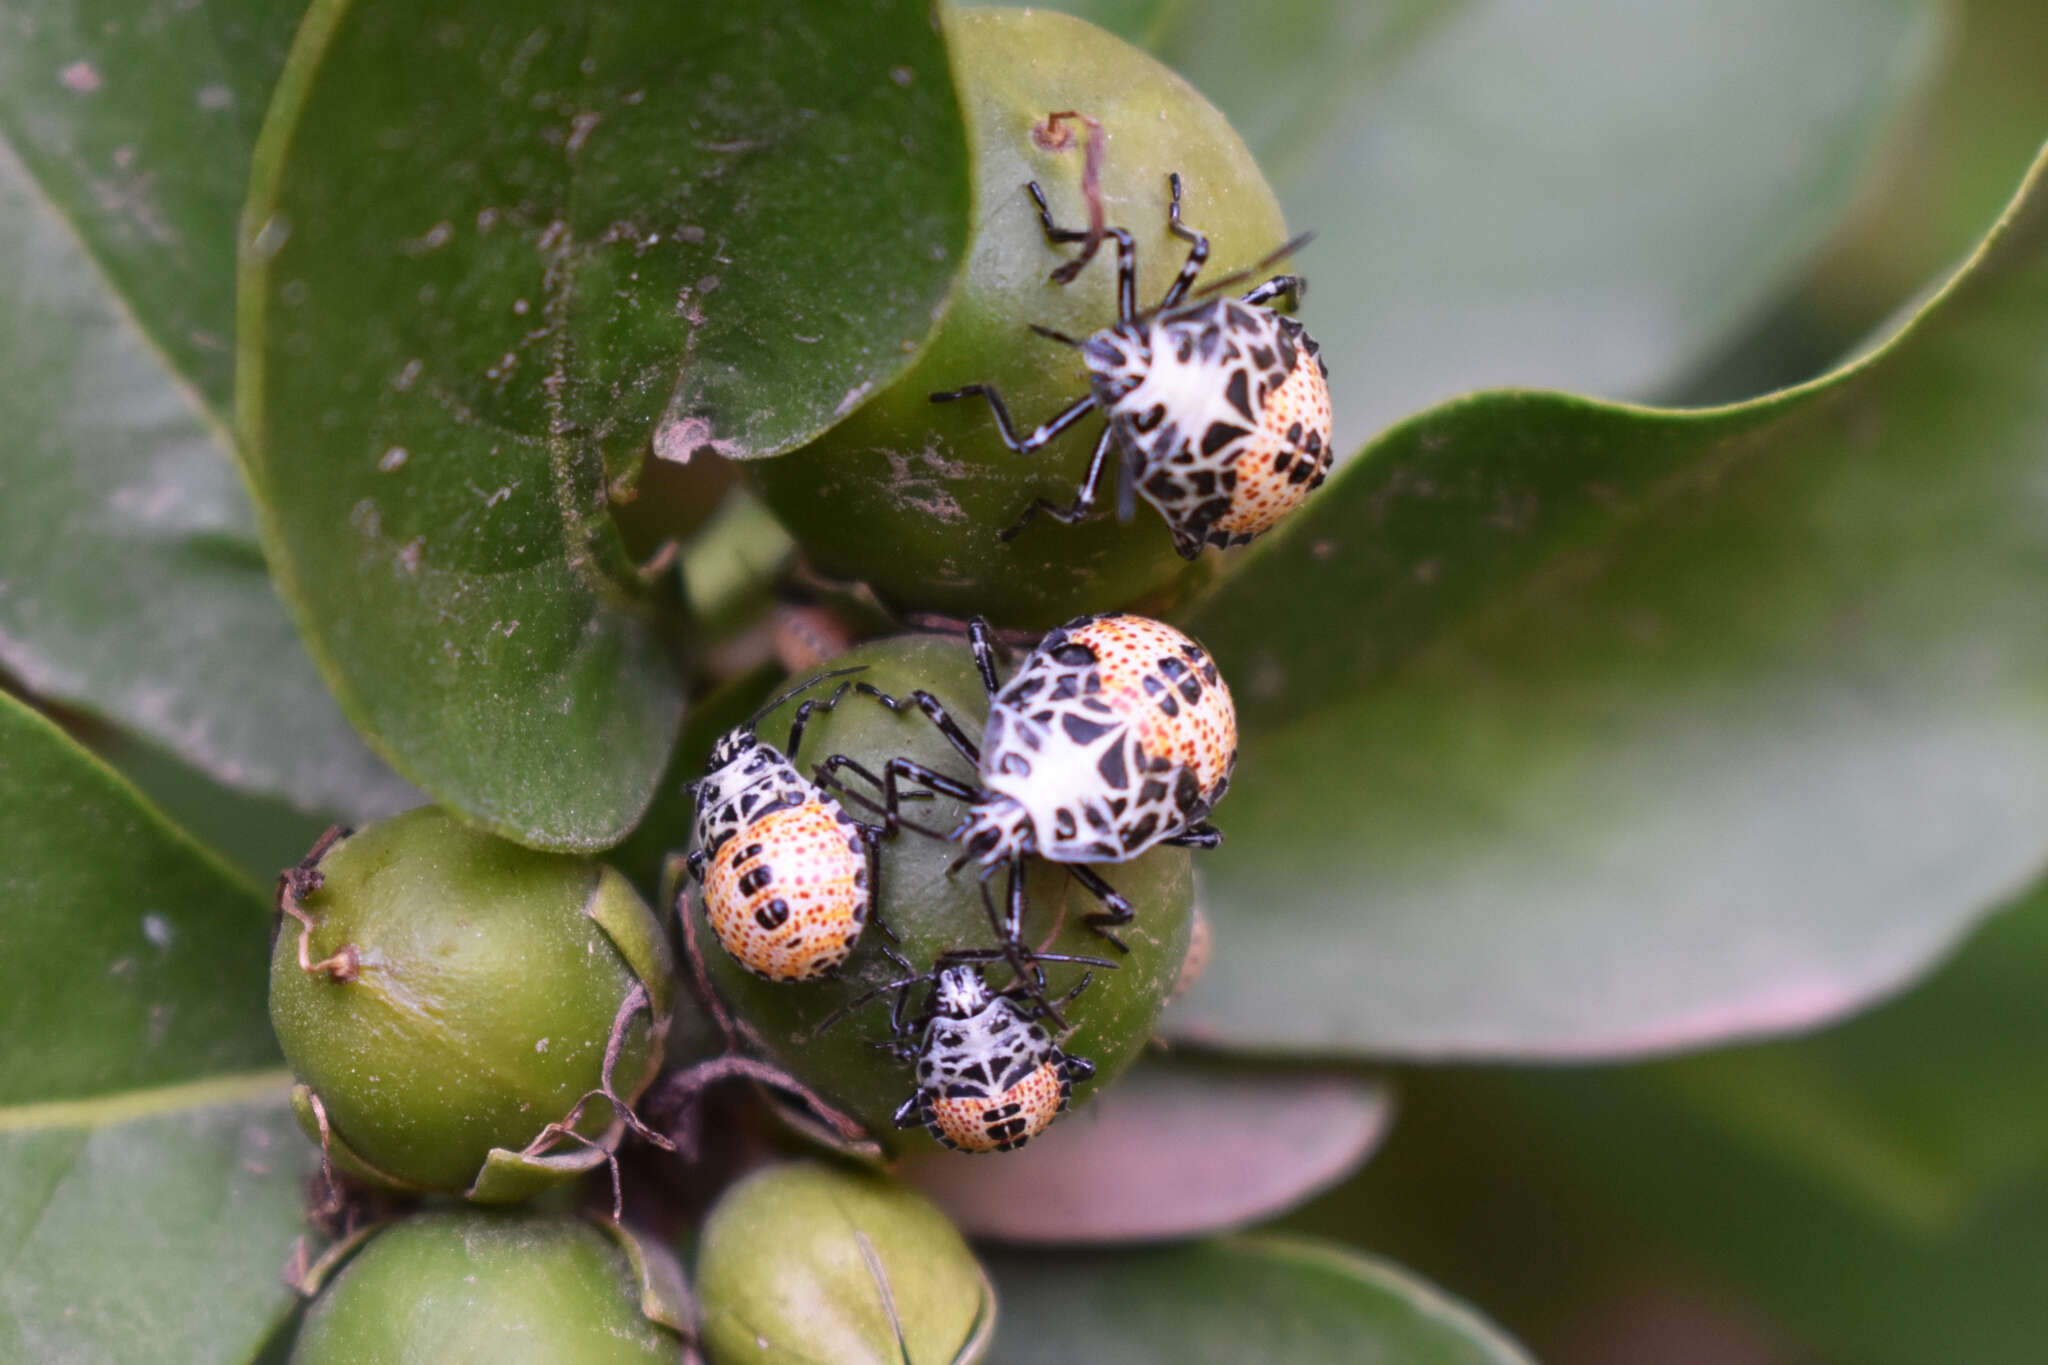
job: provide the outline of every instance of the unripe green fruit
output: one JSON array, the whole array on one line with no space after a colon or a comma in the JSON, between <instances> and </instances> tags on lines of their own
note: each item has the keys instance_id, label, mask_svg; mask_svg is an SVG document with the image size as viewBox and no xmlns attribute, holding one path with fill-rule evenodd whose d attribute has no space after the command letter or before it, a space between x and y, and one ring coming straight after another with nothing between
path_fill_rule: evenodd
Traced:
<instances>
[{"instance_id":1,"label":"unripe green fruit","mask_svg":"<svg viewBox=\"0 0 2048 1365\"><path fill-rule=\"evenodd\" d=\"M601 1229L575 1216L457 1209L422 1213L377 1232L346 1262L309 1308L290 1359L293 1365L440 1365L454 1361L487 1361L495 1365L668 1365L682 1358L682 1336L646 1315L653 1302L644 1258L667 1253L629 1243L618 1229ZM661 1317L682 1326L678 1303Z\"/></svg>"},{"instance_id":2,"label":"unripe green fruit","mask_svg":"<svg viewBox=\"0 0 2048 1365\"><path fill-rule=\"evenodd\" d=\"M855 1117L891 1150L933 1146L923 1128L897 1130L890 1115L915 1089L911 1068L872 1044L889 1041L892 994L871 1000L821 1034L819 1027L840 1005L903 974L882 952L887 944L924 972L944 950L994 947L998 941L982 899L978 866L971 863L949 876L959 846L906 829L881 847L877 911L897 942L871 922L837 979L793 984L764 980L745 971L720 948L703 917L701 897L693 903L696 939L719 995L766 1040L789 1071ZM1060 1012L1073 1029L1060 1046L1095 1063L1098 1075L1074 1088L1073 1104L1081 1107L1142 1051L1187 951L1192 893L1191 853L1161 845L1130 863L1097 865L1095 870L1132 902L1137 919L1116 929L1131 951L1124 955L1081 921L1101 906L1061 866L1029 858L1027 941L1036 950L1108 958L1119 966L1093 969L1092 985ZM968 782L977 776L921 713L894 714L872 698L849 691L833 711L811 716L796 762L806 775L828 755L846 754L877 775L890 756L903 755ZM979 736L988 701L964 640L913 635L865 644L830 662L829 669L866 666L856 679L901 699L920 686L934 693L971 736ZM943 833L958 825L964 806L944 798L904 803L905 818ZM783 743L796 701L764 717L758 730L769 743ZM1090 969L1068 964L1046 964L1052 993L1063 992ZM992 988L1010 983L1009 967L998 963L987 969ZM841 802L856 819L880 819L849 796ZM909 1014L922 1011L927 987L921 982L911 991ZM852 791L879 797L866 783L847 775ZM1004 873L988 883L1000 906ZM806 696L830 695L828 682Z\"/></svg>"},{"instance_id":3,"label":"unripe green fruit","mask_svg":"<svg viewBox=\"0 0 2048 1365\"><path fill-rule=\"evenodd\" d=\"M933 406L927 395L981 381L997 385L1022 431L1050 417L1089 390L1076 353L1026 330L1034 322L1080 337L1116 322L1116 248L1108 241L1072 284L1049 283L1047 275L1080 248L1048 245L1024 185L1039 181L1061 226L1086 227L1081 130L1065 150L1045 150L1032 137L1049 113L1074 110L1099 120L1107 136L1100 177L1108 224L1130 229L1137 246L1141 306L1156 303L1189 254L1167 230L1169 171L1184 177L1184 221L1208 236L1213 249L1204 280L1252 266L1287 237L1277 200L1236 132L1192 87L1156 60L1086 22L1042 9L942 9L974 159L976 236L945 319L913 369L810 445L786 456L749 463L745 471L820 571L865 582L898 611L981 612L1002 625L1046 629L1080 612L1169 600L1206 567L1184 565L1158 512L1142 503L1128 525L1117 521L1113 479L1089 520L1069 528L1042 516L1006 545L996 536L1039 496L1066 507L1076 495L1101 418L1093 416L1033 455L1019 456L1003 446L986 403L978 399Z\"/></svg>"},{"instance_id":4,"label":"unripe green fruit","mask_svg":"<svg viewBox=\"0 0 2048 1365\"><path fill-rule=\"evenodd\" d=\"M774 1167L755 1173L726 1192L705 1223L698 1256L697 1286L704 1347L714 1365L865 1365L967 1365L981 1357L993 1332L995 1309L992 1289L962 1237L941 1212L922 1197L874 1174L807 1163Z\"/></svg>"},{"instance_id":5,"label":"unripe green fruit","mask_svg":"<svg viewBox=\"0 0 2048 1365\"><path fill-rule=\"evenodd\" d=\"M656 1071L669 1013L672 967L666 936L625 878L586 859L535 852L464 826L439 810L422 807L355 834L328 848L316 865L320 885L295 899L312 929L284 915L272 956L270 1012L281 1046L301 1085L294 1102L310 1136L326 1142L335 1165L360 1179L395 1188L463 1193L491 1203L516 1198L590 1168L604 1155L568 1138L552 1156L524 1150L603 1082L605 1052L624 1003L641 986L651 1007L629 1018L612 1080L621 1100L635 1098ZM609 1101L598 1097L585 1105L577 1131L599 1138L617 1121Z\"/></svg>"}]
</instances>

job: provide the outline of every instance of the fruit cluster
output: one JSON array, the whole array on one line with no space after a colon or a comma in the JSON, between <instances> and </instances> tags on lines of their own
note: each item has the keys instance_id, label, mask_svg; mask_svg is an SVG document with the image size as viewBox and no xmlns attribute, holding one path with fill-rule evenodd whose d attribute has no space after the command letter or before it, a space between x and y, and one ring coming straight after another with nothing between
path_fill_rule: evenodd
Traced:
<instances>
[{"instance_id":1,"label":"fruit cluster","mask_svg":"<svg viewBox=\"0 0 2048 1365\"><path fill-rule=\"evenodd\" d=\"M323 1293L295 1358L347 1359L390 1323L354 1321L349 1305L389 1279L428 1311L448 1253L553 1265L556 1280L637 1280L643 1313L611 1334L669 1352L668 1331L758 1344L785 1335L748 1286L812 1275L818 1237L790 1228L866 1200L857 1238L905 1274L947 1283L941 1358L969 1358L991 1322L986 1282L945 1220L913 1197L842 1170L780 1166L732 1188L704 1228L693 1310L664 1249L620 1225L620 1148L630 1133L705 1170L706 1090L728 1077L768 1083L848 1152L901 1150L903 1128L969 1154L1017 1149L1133 1060L1197 956L1191 853L1221 842L1211 819L1237 762L1236 718L1228 684L1200 643L1153 616L1197 578L1159 570L1162 547L1201 573L1301 505L1330 469L1330 406L1318 348L1290 313L1303 284L1265 270L1285 252L1270 194L1214 110L1135 52L1115 50L1131 80L1080 91L1059 62L1010 70L1008 53L1073 45L1091 71L1112 39L1057 16L994 11L951 19L988 216L952 310L916 367L811 446L749 475L819 572L858 579L898 617L967 622L858 644L728 728L688 789L695 817L661 894L680 941L623 875L591 861L515 848L429 808L324 840L280 879L271 1015L297 1079L294 1108L323 1155L317 1215L333 1245L297 1277ZM926 568L887 477L846 490L914 443L972 547L948 544ZM612 1172L612 1227L488 1212L602 1165ZM459 1195L473 1207L412 1220L353 1255L391 1198ZM1037 404L1077 361L1087 386L1027 432L1013 425L1005 395ZM1056 437L1100 417L1085 459L1044 470ZM1142 268L1172 273L1147 293Z\"/></svg>"},{"instance_id":2,"label":"fruit cluster","mask_svg":"<svg viewBox=\"0 0 2048 1365\"><path fill-rule=\"evenodd\" d=\"M844 964L874 914L880 884L878 848L905 828L961 848L953 867L973 861L994 943L943 950L922 971L886 945L881 951L903 974L856 997L827 1020L892 991L891 1052L915 1066L916 1090L891 1116L899 1128L918 1120L943 1145L968 1152L1008 1151L1021 1146L1067 1108L1074 1083L1094 1076L1094 1062L1063 1050L1044 1026L1067 1027L1058 1009L1088 987L1088 974L1056 1003L1047 993L1046 962L1116 968L1111 960L1048 951L1028 940L1027 857L1053 861L1102 906L1082 921L1121 953L1130 949L1116 931L1137 917L1131 902L1090 865L1128 862L1156 846L1209 847L1221 838L1206 817L1227 789L1236 758L1236 720L1227 687L1206 651L1172 626L1126 613L1078 618L1046 635L1003 685L985 621L970 623L976 668L990 701L979 742L926 687L899 699L863 679L798 706L782 751L759 739L753 719L723 737L695 791L698 813L688 870L704 890L705 916L720 945L745 969L772 982L798 983L831 976ZM833 709L853 689L895 713L919 712L975 772L967 781L899 752L873 768L842 752L821 760L807 779L794 762L813 711ZM906 800L943 796L966 805L954 829L941 833L905 818ZM997 962L1013 969L1011 985L991 991L981 967ZM930 983L922 1014L906 1020L909 991ZM880 823L854 819L834 791L875 812ZM999 909L989 887L999 873L1006 889ZM846 788L843 773L866 784L868 795Z\"/></svg>"}]
</instances>

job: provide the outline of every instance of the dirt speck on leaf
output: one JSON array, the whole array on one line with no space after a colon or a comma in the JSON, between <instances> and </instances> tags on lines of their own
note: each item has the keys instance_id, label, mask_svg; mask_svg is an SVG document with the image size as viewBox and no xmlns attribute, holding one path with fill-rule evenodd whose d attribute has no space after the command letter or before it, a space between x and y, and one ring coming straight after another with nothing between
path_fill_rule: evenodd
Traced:
<instances>
[{"instance_id":1,"label":"dirt speck on leaf","mask_svg":"<svg viewBox=\"0 0 2048 1365\"><path fill-rule=\"evenodd\" d=\"M917 453L884 452L890 467L888 489L895 502L943 524L956 525L968 521L968 514L942 480L960 477L963 472L960 466L939 456L934 446Z\"/></svg>"},{"instance_id":2,"label":"dirt speck on leaf","mask_svg":"<svg viewBox=\"0 0 2048 1365\"><path fill-rule=\"evenodd\" d=\"M834 417L843 417L862 401L872 389L872 381L863 381L846 392L834 410Z\"/></svg>"},{"instance_id":3,"label":"dirt speck on leaf","mask_svg":"<svg viewBox=\"0 0 2048 1365\"><path fill-rule=\"evenodd\" d=\"M454 237L454 226L446 219L435 224L419 237L405 241L400 248L407 254L415 256L426 254L448 244Z\"/></svg>"},{"instance_id":4,"label":"dirt speck on leaf","mask_svg":"<svg viewBox=\"0 0 2048 1365\"><path fill-rule=\"evenodd\" d=\"M564 146L565 153L572 158L578 153L590 135L602 120L602 115L592 112L581 112L571 118L571 130Z\"/></svg>"},{"instance_id":5,"label":"dirt speck on leaf","mask_svg":"<svg viewBox=\"0 0 2048 1365\"><path fill-rule=\"evenodd\" d=\"M709 420L701 415L664 422L655 432L652 443L653 453L657 459L679 464L686 463L698 451L707 449L725 458L745 458L747 453L740 443L715 436Z\"/></svg>"}]
</instances>

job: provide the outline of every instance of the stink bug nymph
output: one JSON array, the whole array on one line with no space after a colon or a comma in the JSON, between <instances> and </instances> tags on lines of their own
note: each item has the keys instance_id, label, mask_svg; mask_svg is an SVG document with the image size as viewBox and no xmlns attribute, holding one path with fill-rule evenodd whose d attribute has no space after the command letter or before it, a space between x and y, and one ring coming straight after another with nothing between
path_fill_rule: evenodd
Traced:
<instances>
[{"instance_id":1,"label":"stink bug nymph","mask_svg":"<svg viewBox=\"0 0 2048 1365\"><path fill-rule=\"evenodd\" d=\"M714 745L705 776L691 788L696 808L693 846L686 867L702 889L707 921L724 949L750 971L772 980L793 982L819 978L836 969L851 952L873 912L877 869L875 843L882 830L849 817L835 798L804 777L793 764L809 716L836 705L851 684L843 683L827 699L801 702L793 719L785 751L760 740L755 727L768 712L820 682L858 669L815 676L770 702Z\"/></svg>"},{"instance_id":2,"label":"stink bug nymph","mask_svg":"<svg viewBox=\"0 0 2048 1365\"><path fill-rule=\"evenodd\" d=\"M915 690L906 701L880 698L895 710L914 703L978 772L978 784L966 783L901 756L888 760L879 778L842 755L829 756L818 769L821 782L845 767L881 789L883 830L892 834L898 825L902 780L970 804L965 820L949 835L988 873L1007 863L1012 869L1004 941L1019 943L1023 920L1021 858L1032 853L1065 865L1105 906L1086 921L1121 948L1122 942L1105 927L1132 920L1130 904L1084 864L1129 861L1160 842L1207 848L1221 840L1206 818L1227 789L1238 751L1233 702L1213 660L1199 644L1169 625L1130 613L1078 617L1044 636L1007 684L1000 684L986 623L977 617L969 626L975 661L992 703L980 745L972 740L929 691Z\"/></svg>"},{"instance_id":3,"label":"stink bug nymph","mask_svg":"<svg viewBox=\"0 0 2048 1365\"><path fill-rule=\"evenodd\" d=\"M1037 327L1039 334L1079 349L1091 390L1038 427L1020 437L994 385L980 382L929 396L935 404L978 395L988 402L1003 443L1020 454L1036 451L1098 407L1107 419L1074 502L1064 507L1039 498L1001 536L1011 539L1039 512L1069 525L1085 517L1094 505L1112 446L1119 448L1118 515L1128 521L1138 495L1162 512L1181 556L1193 560L1205 545L1227 548L1244 544L1279 521L1324 482L1332 463L1332 420L1326 369L1318 347L1299 322L1267 305L1278 300L1297 305L1305 285L1298 275L1278 275L1239 297L1188 295L1210 252L1206 237L1181 222L1181 177L1170 175L1169 231L1191 245L1188 259L1157 307L1142 313L1137 309L1135 243L1127 228L1106 229L1118 246L1118 322L1080 340ZM1027 186L1048 239L1056 244L1090 240L1090 232L1055 226L1043 190L1034 182ZM1240 281L1235 275L1210 287L1218 290ZM1297 238L1271 260L1301 244ZM1073 277L1064 267L1054 280Z\"/></svg>"},{"instance_id":4,"label":"stink bug nymph","mask_svg":"<svg viewBox=\"0 0 2048 1365\"><path fill-rule=\"evenodd\" d=\"M891 1017L892 1051L914 1065L916 1088L893 1115L899 1129L922 1123L933 1137L949 1148L974 1153L1013 1151L1041 1132L1070 1105L1073 1085L1095 1075L1092 1061L1065 1053L1042 1021L1056 1017L1052 1003L1042 1000L1042 987L1023 979L1001 991L990 989L978 964L1003 956L1001 950L965 950L940 955L930 972L911 974L863 993L820 1025L821 1030L869 999L891 991L898 993ZM1099 958L1029 953L1032 974L1046 961L1115 966ZM905 1019L910 989L925 981L931 982L922 1014ZM1057 1002L1071 1001L1090 985L1090 973Z\"/></svg>"}]
</instances>

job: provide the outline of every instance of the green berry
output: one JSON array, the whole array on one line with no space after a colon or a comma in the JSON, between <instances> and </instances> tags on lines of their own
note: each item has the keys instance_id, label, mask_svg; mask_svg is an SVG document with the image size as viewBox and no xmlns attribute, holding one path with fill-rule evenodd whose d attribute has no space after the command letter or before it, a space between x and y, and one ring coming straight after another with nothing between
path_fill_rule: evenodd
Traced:
<instances>
[{"instance_id":1,"label":"green berry","mask_svg":"<svg viewBox=\"0 0 2048 1365\"><path fill-rule=\"evenodd\" d=\"M1192 87L1156 60L1086 22L1046 10L956 8L943 11L974 160L977 236L944 320L914 368L808 447L783 457L749 463L747 473L819 570L866 583L895 609L984 614L1002 625L1045 629L1079 612L1164 603L1193 582L1157 512L1141 504L1129 525L1117 522L1113 482L1092 518L1071 528L1041 517L1007 545L996 537L1035 498L1072 502L1101 422L1095 416L1033 455L1017 456L1000 443L988 407L977 398L935 407L927 395L978 381L996 384L1025 430L1088 391L1074 351L1029 332L1031 322L1081 336L1116 321L1115 247L1109 242L1071 284L1049 283L1047 275L1079 249L1048 245L1024 185L1037 180L1062 226L1085 226L1080 136L1066 150L1046 150L1033 136L1051 112L1074 110L1098 119L1107 136L1100 181L1108 221L1136 237L1141 300L1155 303L1186 259L1188 247L1167 233L1168 174L1177 170L1185 182L1184 220L1209 236L1213 250L1204 280L1250 267L1287 237L1277 200L1236 132Z\"/></svg>"},{"instance_id":2,"label":"green berry","mask_svg":"<svg viewBox=\"0 0 2048 1365\"><path fill-rule=\"evenodd\" d=\"M994 1299L989 1283L957 1229L930 1202L876 1174L806 1163L774 1167L755 1173L726 1192L703 1227L696 1278L704 1346L714 1365L810 1365L821 1361L969 1365L981 1357L994 1326Z\"/></svg>"},{"instance_id":3,"label":"green berry","mask_svg":"<svg viewBox=\"0 0 2048 1365\"><path fill-rule=\"evenodd\" d=\"M651 1365L681 1360L687 1320L668 1253L636 1243L626 1233L569 1216L467 1208L425 1212L376 1232L336 1272L309 1308L290 1359L293 1365L439 1365L454 1361L487 1361L495 1365Z\"/></svg>"},{"instance_id":4,"label":"green berry","mask_svg":"<svg viewBox=\"0 0 2048 1365\"><path fill-rule=\"evenodd\" d=\"M618 1123L609 1099L583 1099L603 1087L605 1054L619 1019L626 1017L612 1080L614 1093L627 1102L653 1077L669 1015L671 963L665 935L642 899L618 873L585 859L535 852L462 825L440 810L422 807L321 849L309 870L287 874L286 902L305 918L282 915L272 958L270 1009L278 1039L300 1084L295 1099L302 1123L341 1169L364 1180L399 1189L461 1193L492 1203L520 1197L595 1165L604 1154L572 1139L536 1147L549 1125L579 1117L578 1132L603 1142ZM650 1008L622 1013L637 992Z\"/></svg>"},{"instance_id":5,"label":"green berry","mask_svg":"<svg viewBox=\"0 0 2048 1365\"><path fill-rule=\"evenodd\" d=\"M922 1129L896 1130L890 1116L914 1089L910 1066L873 1045L890 1041L891 995L871 1000L821 1033L828 1016L868 990L902 975L882 951L887 944L923 971L944 951L996 945L975 864L950 873L960 847L907 829L882 845L876 910L897 941L871 922L838 978L790 985L754 977L723 952L695 904L695 937L714 985L728 1005L760 1034L790 1072L857 1119L889 1148L927 1148L932 1142ZM1149 1040L1158 1013L1187 953L1192 891L1191 853L1162 845L1131 862L1095 868L1136 907L1136 921L1117 930L1131 950L1123 955L1081 922L1098 904L1061 866L1029 859L1027 941L1042 951L1104 957L1118 966L1094 970L1090 987L1060 1011L1073 1029L1060 1040L1064 1050L1095 1062L1097 1077L1076 1087L1073 1103L1079 1107L1130 1063ZM893 754L907 756L968 782L976 775L921 713L894 714L870 697L850 692L834 710L811 717L797 761L806 774L829 754L846 754L876 774ZM913 635L865 644L830 662L828 668L866 666L857 679L900 698L921 687L934 692L971 736L979 733L988 702L964 640ZM935 830L950 831L964 807L942 798L905 804L906 817ZM777 741L786 734L793 701L762 719L760 733ZM1055 993L1079 981L1083 967L1050 963L1046 968ZM874 814L849 797L841 800L849 813L864 820ZM989 968L991 987L1011 981L1007 966ZM922 1009L925 987L912 989L911 1013ZM874 795L859 779L847 777L853 791ZM1000 902L1003 876L988 883Z\"/></svg>"}]
</instances>

